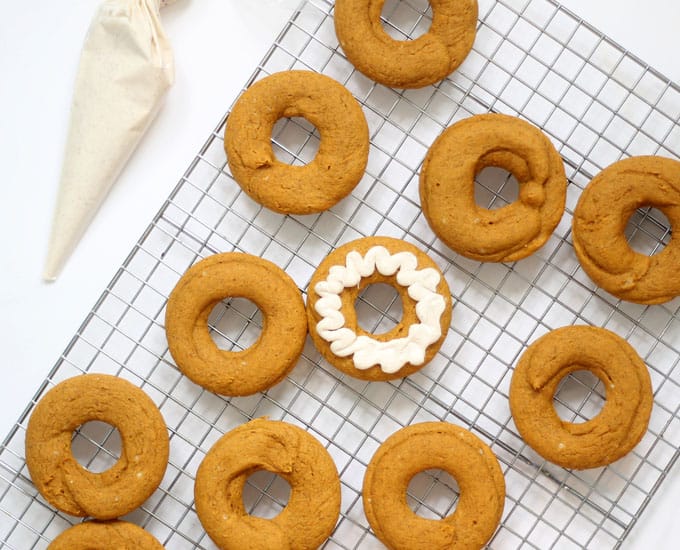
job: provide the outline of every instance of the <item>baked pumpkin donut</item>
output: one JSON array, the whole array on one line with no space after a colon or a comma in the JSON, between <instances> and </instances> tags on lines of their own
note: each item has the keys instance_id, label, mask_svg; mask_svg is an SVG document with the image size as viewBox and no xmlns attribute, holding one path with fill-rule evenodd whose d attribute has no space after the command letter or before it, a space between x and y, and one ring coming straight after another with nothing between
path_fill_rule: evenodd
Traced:
<instances>
[{"instance_id":1,"label":"baked pumpkin donut","mask_svg":"<svg viewBox=\"0 0 680 550\"><path fill-rule=\"evenodd\" d=\"M27 466L32 480L43 497L59 510L75 516L90 516L100 519L110 519L122 516L140 506L157 488L167 468L169 448L167 429L160 413L154 403L140 388L121 378L102 374L86 374L62 381L47 392L35 406L27 426L25 446ZM78 463L71 451L72 434L79 426L95 420L107 423L118 429L122 443L120 458L110 469L100 473L90 472Z\"/></svg>"},{"instance_id":2,"label":"baked pumpkin donut","mask_svg":"<svg viewBox=\"0 0 680 550\"><path fill-rule=\"evenodd\" d=\"M198 517L211 539L223 550L262 549L284 549L309 550L318 548L331 534L339 517L341 493L338 473L331 456L315 438L302 429L284 422L255 419L227 433L214 444L200 465L196 476L195 491L195 504ZM288 503L275 518L266 519L250 515L245 511L242 495L244 486L249 476L262 469L279 475L289 483L291 491Z\"/></svg>"},{"instance_id":3,"label":"baked pumpkin donut","mask_svg":"<svg viewBox=\"0 0 680 550\"><path fill-rule=\"evenodd\" d=\"M446 336L451 318L451 294L445 279L435 262L416 247L404 241L387 237L367 237L342 245L327 256L318 267L309 284L307 300L307 315L313 342L329 363L349 375L366 380L388 380L407 376L425 366L437 352ZM383 334L372 334L362 329L358 324L354 303L363 288L375 283L387 283L395 288L402 300L403 318L394 328Z\"/></svg>"},{"instance_id":4,"label":"baked pumpkin donut","mask_svg":"<svg viewBox=\"0 0 680 550\"><path fill-rule=\"evenodd\" d=\"M469 431L446 422L427 422L409 426L398 431L388 438L378 449L368 465L363 484L363 505L369 523L376 536L391 550L430 550L435 548L480 549L491 538L499 523L504 506L505 490L504 478L497 459L489 447ZM415 475L429 469L441 469L453 476L459 487L459 498L454 513L440 520L426 519L415 514L407 504L406 494L409 483Z\"/></svg>"},{"instance_id":5,"label":"baked pumpkin donut","mask_svg":"<svg viewBox=\"0 0 680 550\"><path fill-rule=\"evenodd\" d=\"M602 171L590 182L581 195L576 207L573 219L573 244L581 266L594 282L608 292L623 300L644 304L656 304L668 301L680 294L680 240L673 237L664 249L651 257L634 251L627 242L624 233L628 221L636 209L646 206L658 208L666 215L672 227L680 229L680 162L667 158L651 156L629 158L615 163Z\"/></svg>"},{"instance_id":6,"label":"baked pumpkin donut","mask_svg":"<svg viewBox=\"0 0 680 550\"><path fill-rule=\"evenodd\" d=\"M163 547L155 537L137 525L123 521L89 521L75 525L63 532L48 546L48 550L107 550L111 549L122 550L163 550Z\"/></svg>"},{"instance_id":7,"label":"baked pumpkin donut","mask_svg":"<svg viewBox=\"0 0 680 550\"><path fill-rule=\"evenodd\" d=\"M536 127L518 118L500 114L485 114L464 119L447 128L435 141L427 153L420 176L420 196L423 212L431 228L445 244L456 252L474 260L494 262L512 262L529 256L547 241L562 217L565 204L567 182L562 159L548 138ZM502 168L512 173L519 183L519 197L517 201L496 210L485 209L475 202L475 176L485 168L490 166Z\"/></svg>"},{"instance_id":8,"label":"baked pumpkin donut","mask_svg":"<svg viewBox=\"0 0 680 550\"><path fill-rule=\"evenodd\" d=\"M544 458L565 468L584 469L607 465L627 454L643 437L649 421L653 400L650 376L644 363L635 351L625 340L605 329L586 326L570 326L551 331L531 344L521 357L513 373L509 395L511 412L518 431L528 445ZM588 370L600 379L605 388L606 401L599 415L583 423L573 423L562 420L553 407L553 398L561 380L570 373L579 370Z\"/></svg>"},{"instance_id":9,"label":"baked pumpkin donut","mask_svg":"<svg viewBox=\"0 0 680 550\"><path fill-rule=\"evenodd\" d=\"M211 256L195 264L182 276L169 297L165 319L166 334L170 351L180 370L194 382L215 393L232 396L248 395L267 389L282 380L295 365L303 349L307 331L307 325L303 299L295 283L283 270L271 262L248 254L231 252ZM219 349L211 337L207 321L214 306L227 297L243 297L255 303L263 315L262 333L253 345L242 351L230 351Z\"/></svg>"},{"instance_id":10,"label":"baked pumpkin donut","mask_svg":"<svg viewBox=\"0 0 680 550\"><path fill-rule=\"evenodd\" d=\"M348 90L330 77L309 71L285 71L270 75L255 83L241 95L228 116L224 143L230 169L235 180L252 199L272 210L285 214L307 214L321 212L331 207L351 192L363 176L368 159L369 141L368 126L361 107ZM314 160L303 166L292 166L277 159L272 148L271 139L274 124L282 117L303 117L315 126L320 134L319 148Z\"/></svg>"},{"instance_id":11,"label":"baked pumpkin donut","mask_svg":"<svg viewBox=\"0 0 680 550\"><path fill-rule=\"evenodd\" d=\"M334 12L335 29L339 42L349 61L361 72L371 79L388 86L399 88L420 88L443 79L451 73L460 65L471 50L475 37L478 12L477 0L428 0L433 12L431 27L425 34L413 40L396 40L389 36L383 27L380 19L385 0L336 0Z\"/></svg>"}]
</instances>

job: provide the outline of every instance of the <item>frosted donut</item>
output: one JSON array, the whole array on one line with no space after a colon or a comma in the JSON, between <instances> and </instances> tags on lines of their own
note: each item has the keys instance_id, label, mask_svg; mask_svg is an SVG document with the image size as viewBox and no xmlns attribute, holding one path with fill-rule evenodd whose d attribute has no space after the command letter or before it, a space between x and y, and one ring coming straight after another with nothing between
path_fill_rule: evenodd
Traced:
<instances>
[{"instance_id":1,"label":"frosted donut","mask_svg":"<svg viewBox=\"0 0 680 550\"><path fill-rule=\"evenodd\" d=\"M420 175L420 196L423 212L431 228L445 244L456 252L474 260L493 262L512 262L530 255L544 244L557 226L564 212L567 182L562 159L548 138L536 127L518 118L500 114L486 114L464 119L447 128L435 141L427 153ZM474 194L475 176L489 165L505 169L514 175L519 184L519 197L517 201L496 210L490 210L477 205Z\"/></svg>"},{"instance_id":2,"label":"frosted donut","mask_svg":"<svg viewBox=\"0 0 680 550\"><path fill-rule=\"evenodd\" d=\"M499 523L504 507L505 481L497 459L489 447L471 432L455 425L442 422L427 422L409 426L398 431L388 438L378 449L368 465L363 484L363 505L369 524L377 537L391 550L480 549L491 538ZM429 469L441 469L450 474L458 483L460 495L454 513L440 520L426 519L415 514L408 506L406 494L409 483L415 475Z\"/></svg>"},{"instance_id":3,"label":"frosted donut","mask_svg":"<svg viewBox=\"0 0 680 550\"><path fill-rule=\"evenodd\" d=\"M645 364L632 347L619 336L605 329L586 326L570 326L551 331L531 344L521 357L513 373L509 393L510 407L514 421L520 434L529 446L544 458L563 467L579 469L593 468L607 465L629 453L645 434L651 413L653 398L650 376ZM573 423L562 420L553 407L553 398L559 383L568 374L578 370L588 370L602 381L606 394L606 403L598 415L584 423Z\"/></svg>"},{"instance_id":4,"label":"frosted donut","mask_svg":"<svg viewBox=\"0 0 680 550\"><path fill-rule=\"evenodd\" d=\"M198 517L211 539L223 550L268 549L312 550L318 548L332 533L339 515L341 494L338 473L330 454L313 436L296 426L284 422L255 419L225 434L214 444L198 468L195 486L195 504ZM275 518L265 519L248 514L244 507L242 494L245 483L250 475L262 469L279 475L289 483L291 490L288 503Z\"/></svg>"},{"instance_id":5,"label":"frosted donut","mask_svg":"<svg viewBox=\"0 0 680 550\"><path fill-rule=\"evenodd\" d=\"M573 244L581 266L594 282L608 292L620 299L643 304L656 304L669 301L680 294L680 241L673 232L670 242L663 250L651 257L634 251L627 242L624 233L628 221L636 209L646 206L656 207L666 215L673 229L680 230L680 162L664 157L643 156L630 158L614 163L594 177L582 193L574 212L573 223Z\"/></svg>"},{"instance_id":6,"label":"frosted donut","mask_svg":"<svg viewBox=\"0 0 680 550\"><path fill-rule=\"evenodd\" d=\"M420 369L428 363L439 349L447 333L451 318L451 296L447 283L437 265L426 254L407 242L387 237L366 237L343 245L327 256L318 267L309 284L307 300L307 312L311 336L318 350L335 367L352 376L366 380L387 380L404 377ZM403 318L394 328L383 334L371 334L358 325L354 303L362 289L373 283L386 283L392 285L401 297L403 308Z\"/></svg>"},{"instance_id":7,"label":"frosted donut","mask_svg":"<svg viewBox=\"0 0 680 550\"><path fill-rule=\"evenodd\" d=\"M140 388L121 378L100 374L87 374L65 380L48 391L40 400L31 414L26 433L26 463L33 482L43 497L59 510L75 516L91 516L98 519L111 519L124 515L138 507L155 491L163 477L167 466L169 451L168 433L163 418L154 403ZM108 423L118 429L122 442L120 457L112 467L101 473L90 472L78 463L71 450L72 433L81 425L94 420Z\"/></svg>"},{"instance_id":8,"label":"frosted donut","mask_svg":"<svg viewBox=\"0 0 680 550\"><path fill-rule=\"evenodd\" d=\"M334 11L335 30L340 44L350 62L361 72L377 82L396 88L420 88L443 79L455 70L463 61L471 49L475 38L478 12L477 0L429 0L433 13L431 26L425 34L413 40L396 40L389 36L383 27L380 19L385 0L336 0Z\"/></svg>"},{"instance_id":9,"label":"frosted donut","mask_svg":"<svg viewBox=\"0 0 680 550\"><path fill-rule=\"evenodd\" d=\"M123 521L89 521L72 526L63 532L48 546L48 550L106 550L110 549L123 550L163 550L163 547L155 537L137 525Z\"/></svg>"},{"instance_id":10,"label":"frosted donut","mask_svg":"<svg viewBox=\"0 0 680 550\"><path fill-rule=\"evenodd\" d=\"M286 71L273 74L253 84L237 101L228 117L225 133L225 148L230 170L235 180L252 199L277 212L285 214L309 214L326 210L350 193L363 176L368 159L369 143L368 126L361 107L348 90L330 77L308 71ZM286 117L303 117L315 126L320 135L319 149L314 159L304 166L292 166L277 159L272 148L271 139L273 127L277 120Z\"/></svg>"},{"instance_id":11,"label":"frosted donut","mask_svg":"<svg viewBox=\"0 0 680 550\"><path fill-rule=\"evenodd\" d=\"M194 382L215 393L232 396L250 395L268 388L282 380L295 365L303 349L307 330L307 323L303 299L294 281L280 268L271 262L248 254L232 252L213 255L193 265L181 278L171 293L166 310L165 325L169 349L180 370ZM217 303L228 297L242 297L255 302L264 317L262 332L254 344L242 351L229 351L220 349L211 338L207 321L212 310Z\"/></svg>"}]
</instances>

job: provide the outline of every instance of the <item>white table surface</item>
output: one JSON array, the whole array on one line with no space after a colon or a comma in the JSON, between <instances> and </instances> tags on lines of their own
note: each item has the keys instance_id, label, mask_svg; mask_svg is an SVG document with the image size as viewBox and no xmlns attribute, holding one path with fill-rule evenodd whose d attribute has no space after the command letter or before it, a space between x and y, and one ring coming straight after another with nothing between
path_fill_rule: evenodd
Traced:
<instances>
[{"instance_id":1,"label":"white table surface","mask_svg":"<svg viewBox=\"0 0 680 550\"><path fill-rule=\"evenodd\" d=\"M4 176L0 188L0 235L3 243L0 258L0 337L4 377L0 389L0 439L6 435L123 260L253 70L296 5L296 0L181 0L163 11L163 23L174 47L178 75L163 108L93 222L59 279L53 284L42 283L41 278L64 147L73 84L81 45L98 0L69 0L68 4L51 0L16 1L0 0L3 16L0 20L0 160ZM677 25L680 20L680 4L675 0L563 0L563 4L675 81L680 83L680 64L677 60ZM680 496L680 471L676 467L634 530L623 548L675 548L676 512Z\"/></svg>"}]
</instances>

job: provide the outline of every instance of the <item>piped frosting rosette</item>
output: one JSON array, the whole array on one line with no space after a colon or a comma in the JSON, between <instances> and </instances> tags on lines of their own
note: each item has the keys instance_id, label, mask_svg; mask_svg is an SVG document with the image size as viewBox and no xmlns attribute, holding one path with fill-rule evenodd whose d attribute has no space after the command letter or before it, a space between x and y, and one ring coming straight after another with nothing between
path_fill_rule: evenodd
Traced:
<instances>
[{"instance_id":1,"label":"piped frosting rosette","mask_svg":"<svg viewBox=\"0 0 680 550\"><path fill-rule=\"evenodd\" d=\"M355 377L371 380L386 380L406 376L428 363L439 348L447 332L451 315L451 298L448 286L439 268L427 255L411 244L387 237L371 237L351 242L332 252L318 268L309 287L307 308L312 338L320 351L331 364ZM403 317L393 329L383 334L372 334L362 329L358 323L354 303L362 289L374 283L387 283L394 287L402 299Z\"/></svg>"}]
</instances>

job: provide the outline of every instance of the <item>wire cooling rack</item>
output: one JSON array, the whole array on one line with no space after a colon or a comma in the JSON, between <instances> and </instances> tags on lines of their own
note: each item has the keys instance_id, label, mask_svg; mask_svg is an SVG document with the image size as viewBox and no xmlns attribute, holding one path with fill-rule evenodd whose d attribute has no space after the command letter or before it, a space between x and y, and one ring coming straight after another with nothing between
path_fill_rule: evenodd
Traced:
<instances>
[{"instance_id":1,"label":"wire cooling rack","mask_svg":"<svg viewBox=\"0 0 680 550\"><path fill-rule=\"evenodd\" d=\"M443 82L419 90L399 91L377 85L352 69L339 48L333 28L332 2L309 0L297 10L247 84L274 72L296 68L320 71L344 83L362 104L369 123L372 144L367 173L351 196L319 216L280 216L253 203L231 179L223 151L223 119L107 288L0 449L0 547L18 549L41 548L77 519L53 511L31 484L24 461L24 432L33 405L54 383L84 372L114 373L141 386L159 406L171 433L170 465L160 487L142 508L126 517L148 529L169 549L215 548L202 529L193 506L194 472L211 445L224 433L252 418L265 415L304 426L325 445L338 466L342 482L342 513L336 529L324 548L380 548L363 515L360 490L365 467L379 444L400 427L419 421L446 420L468 428L489 444L500 460L508 486L502 523L489 548L613 548L621 543L678 457L680 447L679 300L651 307L622 303L595 287L579 268L570 239L571 212L584 185L603 167L628 155L657 154L673 157L680 147L680 88L551 0L480 0L480 20L474 49L459 70ZM183 272L202 257L233 249L264 257L285 268L304 293L315 267L332 248L357 237L376 234L403 238L426 250L442 269L454 295L454 317L443 347L430 365L406 379L388 383L367 383L342 376L324 361L309 342L292 375L269 391L246 398L223 398L203 390L181 375L168 352L163 325L166 298ZM422 216L417 193L418 170L428 147L443 129L461 118L491 111L521 116L545 130L563 156L569 180L566 214L550 241L534 256L513 264L482 264L457 256L435 237ZM572 323L607 327L630 341L650 368L656 400L648 432L630 455L608 467L573 472L546 463L522 442L511 419L507 395L513 365L528 344L551 329ZM242 349L254 342L262 324L259 312L248 300L232 299L215 308L210 319L215 340L226 349ZM423 516L437 518L452 512L458 495L455 480L440 471L420 473L409 486L409 504ZM603 390L596 378L579 372L562 382L555 399L562 418L578 421L594 416L603 403ZM121 449L118 432L93 421L74 434L73 453L89 468L98 472L112 465ZM273 136L278 157L295 164L312 159L319 141L313 127L298 118L278 122ZM409 38L426 31L431 17L425 0L388 1L383 12L385 28L396 38ZM270 518L286 503L288 487L280 478L265 472L251 476L244 499L250 512ZM384 331L399 318L401 305L392 290L376 285L364 292L357 306L362 325ZM633 248L652 254L670 237L668 222L659 211L647 209L636 213L626 229ZM517 182L501 170L487 169L480 175L476 200L494 209L516 198Z\"/></svg>"}]
</instances>

